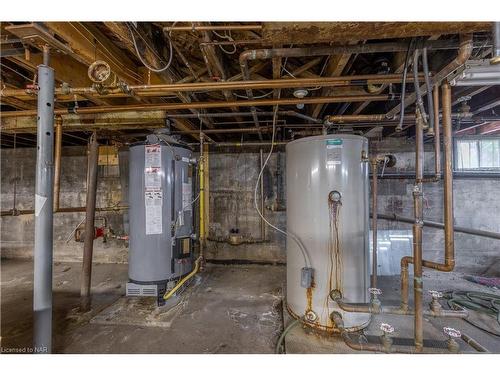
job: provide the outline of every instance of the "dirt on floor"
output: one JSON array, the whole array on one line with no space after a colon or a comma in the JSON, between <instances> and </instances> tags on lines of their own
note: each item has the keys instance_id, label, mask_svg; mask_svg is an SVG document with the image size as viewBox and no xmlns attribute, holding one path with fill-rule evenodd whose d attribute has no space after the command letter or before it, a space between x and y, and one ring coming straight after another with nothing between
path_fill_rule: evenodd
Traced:
<instances>
[{"instance_id":1,"label":"dirt on floor","mask_svg":"<svg viewBox=\"0 0 500 375\"><path fill-rule=\"evenodd\" d=\"M165 307L157 307L154 298L125 297L125 285L127 281L127 264L97 264L93 265L92 290L92 309L81 313L79 296L81 263L55 263L53 281L54 325L53 352L58 353L274 353L277 340L283 329L283 321L289 324L290 318L284 309L285 267L281 265L220 265L208 264L205 272L199 274L182 295ZM1 259L1 345L3 352L16 352L32 346L32 309L33 261ZM456 328L473 338L492 352L500 353L500 338L485 332L460 319L442 318L426 318L424 322L425 351L445 353L443 327L448 326ZM299 326L290 331L285 341L286 353L355 353L337 337L319 334ZM467 281L461 273L440 273L426 270L424 277L424 290L471 290L500 294L495 290ZM380 335L379 325L383 322L393 325L395 329L393 336L395 342L412 346L413 320L412 316L377 315L363 332L370 341ZM383 305L397 305L399 301L399 277L379 277L379 287L383 292L381 298ZM475 352L461 340L461 352ZM424 307L430 300L430 295L425 291ZM490 319L485 324L491 328L497 323Z\"/></svg>"}]
</instances>

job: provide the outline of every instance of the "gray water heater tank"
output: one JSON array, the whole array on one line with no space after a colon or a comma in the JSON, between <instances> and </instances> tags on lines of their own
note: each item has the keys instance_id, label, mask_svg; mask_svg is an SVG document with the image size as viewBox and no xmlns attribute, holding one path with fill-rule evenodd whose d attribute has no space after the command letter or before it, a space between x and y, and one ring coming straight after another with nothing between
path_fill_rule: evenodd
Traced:
<instances>
[{"instance_id":1,"label":"gray water heater tank","mask_svg":"<svg viewBox=\"0 0 500 375\"><path fill-rule=\"evenodd\" d=\"M130 147L129 170L129 214L130 218L129 247L129 276L130 282L138 285L145 284L165 285L169 282L174 281L191 271L193 266L192 240L193 228L193 183L195 174L191 150L177 143L173 140L165 141L164 136L160 137L153 135L144 143L135 144Z\"/></svg>"}]
</instances>

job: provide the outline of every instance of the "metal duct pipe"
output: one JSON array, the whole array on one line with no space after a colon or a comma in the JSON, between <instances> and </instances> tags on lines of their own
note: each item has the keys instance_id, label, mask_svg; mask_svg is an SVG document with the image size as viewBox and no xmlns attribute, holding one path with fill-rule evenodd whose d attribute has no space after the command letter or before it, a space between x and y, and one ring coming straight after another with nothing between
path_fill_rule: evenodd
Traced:
<instances>
[{"instance_id":1,"label":"metal duct pipe","mask_svg":"<svg viewBox=\"0 0 500 375\"><path fill-rule=\"evenodd\" d=\"M473 235L488 238L500 240L500 233L463 227L459 226L454 226L453 228L454 232ZM412 224L414 221L413 219L394 214L380 214L380 213L376 215L379 219L386 220L395 221ZM422 225L439 229L445 229L445 224L433 221L424 220Z\"/></svg>"},{"instance_id":2,"label":"metal duct pipe","mask_svg":"<svg viewBox=\"0 0 500 375\"><path fill-rule=\"evenodd\" d=\"M80 294L81 298L81 309L87 312L90 308L90 299L91 279L92 265L94 234L94 223L96 204L97 182L98 157L99 151L99 146L97 140L97 134L94 132L90 140L88 158L87 183L86 204L85 231L82 269L81 290Z\"/></svg>"},{"instance_id":3,"label":"metal duct pipe","mask_svg":"<svg viewBox=\"0 0 500 375\"><path fill-rule=\"evenodd\" d=\"M38 65L38 82L39 90L37 111L38 116L37 127L37 153L35 191L35 223L34 256L33 306L34 318L34 338L33 342L35 353L51 353L52 349L52 272L53 250L53 161L54 101L54 70L45 64ZM48 48L44 48L44 62L48 63Z\"/></svg>"},{"instance_id":4,"label":"metal duct pipe","mask_svg":"<svg viewBox=\"0 0 500 375\"><path fill-rule=\"evenodd\" d=\"M499 64L500 62L500 22L494 22L492 27L493 41L492 57L490 61L491 64Z\"/></svg>"}]
</instances>

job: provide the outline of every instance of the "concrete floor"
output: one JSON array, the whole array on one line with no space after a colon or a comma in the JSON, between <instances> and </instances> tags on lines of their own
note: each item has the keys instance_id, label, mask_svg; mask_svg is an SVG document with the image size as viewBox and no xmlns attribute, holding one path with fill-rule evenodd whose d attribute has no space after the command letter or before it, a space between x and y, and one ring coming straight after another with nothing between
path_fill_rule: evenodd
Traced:
<instances>
[{"instance_id":1,"label":"concrete floor","mask_svg":"<svg viewBox=\"0 0 500 375\"><path fill-rule=\"evenodd\" d=\"M123 298L128 266L124 264L95 264L93 270L93 295L92 310L83 314L79 312L79 279L81 265L77 263L55 263L54 271L54 352L59 353L273 353L276 341L283 328L283 318L289 324L289 318L285 312L283 317L282 303L285 278L285 267L261 265L208 265L207 271L198 276L172 308L157 308L153 299ZM2 348L19 348L32 346L32 261L1 259L1 344ZM340 339L311 332L296 326L288 335L286 341L286 353L353 353ZM427 319L424 324L426 344L437 346L444 340L441 327L452 326L468 334L493 352L500 353L500 338L486 333L459 319ZM459 273L447 274L426 271L424 278L425 290L478 290L492 293L496 291L464 280ZM394 340L405 341L413 335L413 317L389 316L376 316L364 333L368 336L379 335L378 327L382 321L395 326ZM399 277L380 277L379 286L383 290L382 303L389 305L398 303L399 289ZM475 352L469 347L461 342L462 352ZM446 352L434 348L429 352ZM487 321L494 330L495 322Z\"/></svg>"}]
</instances>

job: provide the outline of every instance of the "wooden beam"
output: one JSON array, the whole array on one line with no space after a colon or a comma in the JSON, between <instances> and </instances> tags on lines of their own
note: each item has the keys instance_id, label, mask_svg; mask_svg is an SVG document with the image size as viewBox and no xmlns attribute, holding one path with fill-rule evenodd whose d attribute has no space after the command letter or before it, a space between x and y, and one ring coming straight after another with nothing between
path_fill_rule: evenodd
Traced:
<instances>
[{"instance_id":1,"label":"wooden beam","mask_svg":"<svg viewBox=\"0 0 500 375\"><path fill-rule=\"evenodd\" d=\"M65 41L69 47L89 65L96 60L105 60L110 66L112 71L121 79L125 82L133 84L140 83L140 78L136 66L121 49L115 45L103 34L95 27L89 23L71 22L45 22L45 24L53 33L57 35Z\"/></svg>"},{"instance_id":2,"label":"wooden beam","mask_svg":"<svg viewBox=\"0 0 500 375\"><path fill-rule=\"evenodd\" d=\"M342 54L330 56L326 69L325 75L329 77L338 76L342 75L342 73L350 58L352 54ZM317 118L320 114L325 105L322 104L318 104L312 107L311 117ZM332 91L331 88L322 88L321 91L320 96L326 96L330 95ZM356 42L352 42L351 44L356 44Z\"/></svg>"},{"instance_id":3,"label":"wooden beam","mask_svg":"<svg viewBox=\"0 0 500 375\"><path fill-rule=\"evenodd\" d=\"M478 32L491 31L491 22L266 22L263 23L262 36L265 42L270 43L293 44L304 44L329 43L333 41L340 43L352 42L354 40L365 40L427 36L438 34L464 34Z\"/></svg>"}]
</instances>

